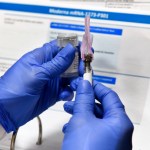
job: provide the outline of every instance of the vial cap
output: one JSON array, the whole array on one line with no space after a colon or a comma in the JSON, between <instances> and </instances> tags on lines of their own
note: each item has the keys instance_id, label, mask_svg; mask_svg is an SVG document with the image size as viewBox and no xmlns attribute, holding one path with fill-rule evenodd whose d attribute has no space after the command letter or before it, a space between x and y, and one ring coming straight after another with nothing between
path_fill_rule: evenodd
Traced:
<instances>
[{"instance_id":1,"label":"vial cap","mask_svg":"<svg viewBox=\"0 0 150 150\"><path fill-rule=\"evenodd\" d=\"M60 47L64 47L69 43L73 45L74 47L78 46L78 38L77 34L71 33L72 34L68 34L62 33L64 34L59 34L57 37L57 45Z\"/></svg>"}]
</instances>

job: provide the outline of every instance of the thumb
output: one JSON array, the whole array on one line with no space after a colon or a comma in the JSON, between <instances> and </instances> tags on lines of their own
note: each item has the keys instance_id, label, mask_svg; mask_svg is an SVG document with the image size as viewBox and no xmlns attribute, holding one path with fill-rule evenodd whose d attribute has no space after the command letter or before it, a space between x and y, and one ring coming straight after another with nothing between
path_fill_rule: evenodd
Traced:
<instances>
[{"instance_id":1,"label":"thumb","mask_svg":"<svg viewBox=\"0 0 150 150\"><path fill-rule=\"evenodd\" d=\"M93 89L89 81L85 80L82 80L79 84L77 89L75 101L73 112L74 114L77 113L84 113L82 114L86 113L84 114L89 113L93 113L94 111L94 107L95 101Z\"/></svg>"},{"instance_id":2,"label":"thumb","mask_svg":"<svg viewBox=\"0 0 150 150\"><path fill-rule=\"evenodd\" d=\"M51 78L54 77L58 76L59 75L65 71L72 63L73 60L75 56L75 48L70 44L69 44L64 48L50 61L43 64L42 65L43 68L45 68Z\"/></svg>"}]
</instances>

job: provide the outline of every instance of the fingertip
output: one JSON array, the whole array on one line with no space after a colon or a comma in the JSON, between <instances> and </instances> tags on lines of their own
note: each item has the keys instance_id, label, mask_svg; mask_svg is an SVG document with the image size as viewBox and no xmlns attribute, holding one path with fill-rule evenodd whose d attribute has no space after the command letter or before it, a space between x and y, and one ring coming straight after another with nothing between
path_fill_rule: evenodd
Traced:
<instances>
[{"instance_id":1,"label":"fingertip","mask_svg":"<svg viewBox=\"0 0 150 150\"><path fill-rule=\"evenodd\" d=\"M70 43L69 43L65 46L71 49L74 49L75 51L75 47Z\"/></svg>"},{"instance_id":2,"label":"fingertip","mask_svg":"<svg viewBox=\"0 0 150 150\"><path fill-rule=\"evenodd\" d=\"M49 42L49 43L53 45L59 45L57 43L57 39L55 39Z\"/></svg>"},{"instance_id":3,"label":"fingertip","mask_svg":"<svg viewBox=\"0 0 150 150\"><path fill-rule=\"evenodd\" d=\"M65 135L66 132L66 128L67 129L69 123L66 123L63 127L62 131Z\"/></svg>"},{"instance_id":4,"label":"fingertip","mask_svg":"<svg viewBox=\"0 0 150 150\"><path fill-rule=\"evenodd\" d=\"M94 84L94 91L96 99L101 103L104 109L104 112L111 111L111 110L119 108L124 109L124 106L121 101L117 93L109 88L100 83L99 83L95 81L94 80L93 86Z\"/></svg>"},{"instance_id":5,"label":"fingertip","mask_svg":"<svg viewBox=\"0 0 150 150\"><path fill-rule=\"evenodd\" d=\"M83 76L84 72L84 63L82 59L81 59L79 63L79 75L82 76Z\"/></svg>"},{"instance_id":6,"label":"fingertip","mask_svg":"<svg viewBox=\"0 0 150 150\"><path fill-rule=\"evenodd\" d=\"M66 86L68 87L66 87L63 89L62 90L62 91L59 96L59 99L65 101L69 101L73 99L74 95L74 94L70 87Z\"/></svg>"},{"instance_id":7,"label":"fingertip","mask_svg":"<svg viewBox=\"0 0 150 150\"><path fill-rule=\"evenodd\" d=\"M97 96L100 95L101 91L103 91L105 93L111 90L111 89L105 86L101 83L97 81L93 80L93 86L94 92Z\"/></svg>"},{"instance_id":8,"label":"fingertip","mask_svg":"<svg viewBox=\"0 0 150 150\"><path fill-rule=\"evenodd\" d=\"M66 102L63 106L65 111L70 114L73 114L73 111L74 101L70 101Z\"/></svg>"},{"instance_id":9,"label":"fingertip","mask_svg":"<svg viewBox=\"0 0 150 150\"><path fill-rule=\"evenodd\" d=\"M69 43L61 50L65 51L63 50L67 51L66 50L75 54L75 50L76 50L74 46L70 43Z\"/></svg>"},{"instance_id":10,"label":"fingertip","mask_svg":"<svg viewBox=\"0 0 150 150\"><path fill-rule=\"evenodd\" d=\"M94 110L94 105L95 101L93 89L89 81L85 80L84 80L80 81L80 82L77 89L76 95L75 102L74 106L73 111L74 114L78 113L82 113L87 114L87 112L91 113L92 115Z\"/></svg>"},{"instance_id":11,"label":"fingertip","mask_svg":"<svg viewBox=\"0 0 150 150\"><path fill-rule=\"evenodd\" d=\"M56 56L59 51L58 45L57 44L57 40L56 39L51 41L50 42L43 45L46 49L47 51L51 51L54 58Z\"/></svg>"},{"instance_id":12,"label":"fingertip","mask_svg":"<svg viewBox=\"0 0 150 150\"><path fill-rule=\"evenodd\" d=\"M95 80L93 80L93 88L98 84L99 84L101 83Z\"/></svg>"},{"instance_id":13,"label":"fingertip","mask_svg":"<svg viewBox=\"0 0 150 150\"><path fill-rule=\"evenodd\" d=\"M75 55L75 47L74 47L69 43L66 45L67 46L60 50L60 52L58 54L59 57L62 57L66 64L72 65L71 64L74 59Z\"/></svg>"},{"instance_id":14,"label":"fingertip","mask_svg":"<svg viewBox=\"0 0 150 150\"><path fill-rule=\"evenodd\" d=\"M36 58L38 62L39 63L41 64L46 62L51 61L51 59L57 55L59 48L58 50L57 42L58 41L54 40L47 43L44 43L42 46L42 47L37 48L33 50L32 51L25 54L24 56L27 56L27 54L33 54L34 58Z\"/></svg>"},{"instance_id":15,"label":"fingertip","mask_svg":"<svg viewBox=\"0 0 150 150\"><path fill-rule=\"evenodd\" d=\"M81 83L79 82L83 80L83 78L82 77L78 77L78 78L72 80L70 84L70 88L74 91L76 91L79 83Z\"/></svg>"},{"instance_id":16,"label":"fingertip","mask_svg":"<svg viewBox=\"0 0 150 150\"><path fill-rule=\"evenodd\" d=\"M79 83L77 90L77 92L82 93L90 92L94 90L93 89L90 82L87 80L81 80Z\"/></svg>"}]
</instances>

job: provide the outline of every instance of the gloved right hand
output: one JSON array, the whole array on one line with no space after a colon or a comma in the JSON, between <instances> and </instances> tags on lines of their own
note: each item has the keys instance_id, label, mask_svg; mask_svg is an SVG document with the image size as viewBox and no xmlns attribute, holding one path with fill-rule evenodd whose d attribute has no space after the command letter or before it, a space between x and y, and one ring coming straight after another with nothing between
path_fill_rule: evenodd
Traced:
<instances>
[{"instance_id":1,"label":"gloved right hand","mask_svg":"<svg viewBox=\"0 0 150 150\"><path fill-rule=\"evenodd\" d=\"M64 108L68 113L72 113L73 115L68 124L64 125L63 131L65 135L62 147L62 150L132 150L132 141L133 125L125 112L125 109L118 96L115 92L99 83L94 83L94 90L88 81L81 81L78 86L76 95L75 102L65 102ZM102 104L98 106L100 107L96 107L96 112L95 109L95 98ZM95 93L95 97L94 96Z\"/></svg>"}]
</instances>

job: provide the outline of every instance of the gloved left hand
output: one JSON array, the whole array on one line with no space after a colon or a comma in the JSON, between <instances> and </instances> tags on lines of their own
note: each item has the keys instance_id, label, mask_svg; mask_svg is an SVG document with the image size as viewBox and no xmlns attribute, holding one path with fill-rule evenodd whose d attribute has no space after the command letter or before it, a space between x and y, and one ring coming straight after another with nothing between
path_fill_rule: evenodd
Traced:
<instances>
[{"instance_id":1,"label":"gloved left hand","mask_svg":"<svg viewBox=\"0 0 150 150\"><path fill-rule=\"evenodd\" d=\"M60 77L61 73L63 73L71 64L74 58L75 54L75 49L70 43L63 49L59 53L59 49L57 46L57 41L53 41L40 48L38 48L26 54L9 69L0 79L0 123L7 132L14 131L22 125L35 117L40 114L49 107L56 103L57 101L62 100L71 100L73 96L73 91L68 87L68 83L61 78Z\"/></svg>"}]
</instances>

